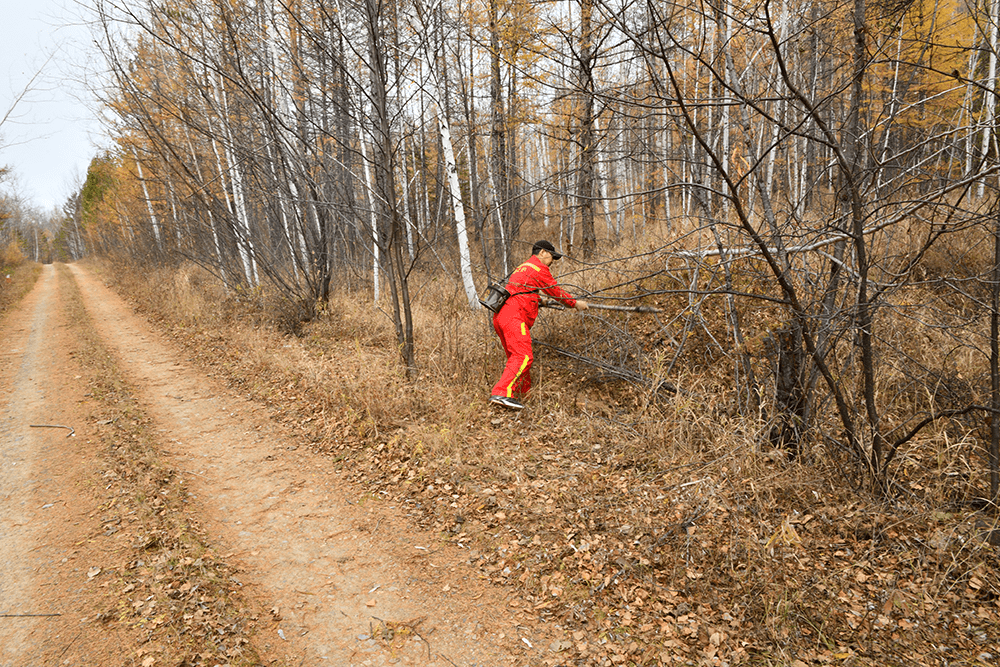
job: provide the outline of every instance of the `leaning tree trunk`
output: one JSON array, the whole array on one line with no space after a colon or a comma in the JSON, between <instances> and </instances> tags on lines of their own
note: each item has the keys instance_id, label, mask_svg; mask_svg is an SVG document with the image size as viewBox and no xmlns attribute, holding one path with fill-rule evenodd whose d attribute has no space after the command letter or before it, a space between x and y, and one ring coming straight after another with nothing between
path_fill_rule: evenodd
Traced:
<instances>
[{"instance_id":1,"label":"leaning tree trunk","mask_svg":"<svg viewBox=\"0 0 1000 667\"><path fill-rule=\"evenodd\" d=\"M865 411L870 435L870 448L869 465L873 482L882 487L885 481L882 465L884 442L880 426L880 418L875 401L874 357L872 335L872 307L868 295L868 273L870 264L864 226L864 214L861 196L861 180L864 134L861 127L860 112L864 90L863 81L867 65L866 42L866 0L854 0L854 42L851 114L848 120L847 135L847 147L850 152L847 160L845 186L849 193L854 250L857 267L858 290L855 307L858 337L860 341Z\"/></svg>"}]
</instances>

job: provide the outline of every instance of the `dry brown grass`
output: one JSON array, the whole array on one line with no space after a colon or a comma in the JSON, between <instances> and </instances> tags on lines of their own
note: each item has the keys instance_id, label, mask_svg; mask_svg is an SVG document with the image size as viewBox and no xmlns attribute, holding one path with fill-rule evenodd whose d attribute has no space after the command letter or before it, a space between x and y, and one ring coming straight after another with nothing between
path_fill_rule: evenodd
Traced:
<instances>
[{"instance_id":1,"label":"dry brown grass","mask_svg":"<svg viewBox=\"0 0 1000 667\"><path fill-rule=\"evenodd\" d=\"M0 276L0 313L4 312L31 290L41 273L42 265L31 262L26 262L22 255L16 262L0 264L1 271ZM18 255L20 251L16 250L14 255Z\"/></svg>"},{"instance_id":2,"label":"dry brown grass","mask_svg":"<svg viewBox=\"0 0 1000 667\"><path fill-rule=\"evenodd\" d=\"M15 268L26 262L26 258L20 246L17 242L11 242L4 246L0 247L0 268L5 274Z\"/></svg>"},{"instance_id":3,"label":"dry brown grass","mask_svg":"<svg viewBox=\"0 0 1000 667\"><path fill-rule=\"evenodd\" d=\"M544 348L537 350L537 385L528 410L515 416L488 410L484 398L503 360L485 315L467 311L455 284L417 275L413 308L421 373L414 383L403 378L390 320L362 295L342 292L333 298L325 315L303 327L298 337L285 334L254 313L239 318L241 303L196 295L199 279L128 280L118 288L161 317L204 364L262 402L371 496L406 502L421 525L437 531L442 540L472 547L484 577L514 588L535 615L583 632L570 651L574 665L683 659L788 664L792 658L831 661L844 654L861 664L909 663L945 641L954 655L975 656L977 634L997 613L977 621L976 608L995 608L999 590L996 555L978 538L977 514L954 511L953 480L973 473L969 442L932 428L902 453L896 483L912 491L891 508L850 488L825 443L814 443L802 458L810 463L789 465L780 453L760 447L769 423L733 411L731 364L720 359L710 339L691 333L687 355L668 378L685 390L679 397L655 396L649 387L605 380ZM557 345L592 334L593 326L572 313L546 313L537 332ZM594 290L621 277L590 268L572 280ZM957 614L976 631L957 637L930 630ZM725 309L706 301L700 313L709 327L725 331ZM664 374L669 354L643 359L642 371L652 377ZM632 324L631 332L649 350L652 325ZM764 316L747 324L751 334L774 324ZM663 296L656 304L677 308L679 296ZM902 631L919 620L919 635ZM638 258L628 271L648 270ZM886 390L902 380L885 377Z\"/></svg>"}]
</instances>

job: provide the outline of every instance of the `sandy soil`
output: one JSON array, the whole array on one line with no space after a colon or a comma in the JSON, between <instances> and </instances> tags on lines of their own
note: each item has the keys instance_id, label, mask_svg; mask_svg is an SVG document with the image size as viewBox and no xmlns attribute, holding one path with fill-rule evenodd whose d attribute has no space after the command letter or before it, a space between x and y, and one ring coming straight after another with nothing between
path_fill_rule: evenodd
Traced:
<instances>
[{"instance_id":1,"label":"sandy soil","mask_svg":"<svg viewBox=\"0 0 1000 667\"><path fill-rule=\"evenodd\" d=\"M412 529L404 508L368 498L339 479L331 460L301 448L259 407L227 391L192 365L84 268L70 267L104 345L115 354L156 428L160 456L185 480L192 507L214 546L243 574L239 584L273 620L253 639L260 654L294 665L465 665L542 664L550 637L507 605L503 590L482 584L467 552ZM0 323L0 386L9 387L0 401L0 667L40 664L103 664L109 655L132 655L113 664L134 664L133 638L101 630L95 622L93 569L101 566L100 542L85 539L99 528L92 489L99 481L99 463L88 455L87 394L73 356L75 323L66 317L54 267L47 266L33 292ZM376 641L375 629L387 626L401 630L392 642ZM75 433L59 427L32 428L39 424L73 426Z\"/></svg>"}]
</instances>

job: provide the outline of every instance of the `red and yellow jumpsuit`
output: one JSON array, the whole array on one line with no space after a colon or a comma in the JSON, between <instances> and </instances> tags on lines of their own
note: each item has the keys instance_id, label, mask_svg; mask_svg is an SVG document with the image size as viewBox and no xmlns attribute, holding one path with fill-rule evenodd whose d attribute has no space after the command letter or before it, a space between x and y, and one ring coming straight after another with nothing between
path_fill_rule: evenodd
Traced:
<instances>
[{"instance_id":1,"label":"red and yellow jumpsuit","mask_svg":"<svg viewBox=\"0 0 1000 667\"><path fill-rule=\"evenodd\" d=\"M527 394L531 387L530 369L533 361L532 344L529 330L537 319L540 299L539 292L543 292L559 301L569 308L576 307L576 300L558 285L547 266L534 255L512 272L506 288L511 295L501 309L493 318L493 325L506 353L507 361L503 374L492 390L491 395L509 397Z\"/></svg>"}]
</instances>

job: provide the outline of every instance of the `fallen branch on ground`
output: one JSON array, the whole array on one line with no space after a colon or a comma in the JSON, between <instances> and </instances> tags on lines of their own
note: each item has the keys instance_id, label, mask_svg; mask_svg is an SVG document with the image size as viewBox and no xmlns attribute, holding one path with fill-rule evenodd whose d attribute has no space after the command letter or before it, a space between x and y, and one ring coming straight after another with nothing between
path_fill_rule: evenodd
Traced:
<instances>
[{"instance_id":1,"label":"fallen branch on ground","mask_svg":"<svg viewBox=\"0 0 1000 667\"><path fill-rule=\"evenodd\" d=\"M33 424L28 426L32 428L58 428L67 429L71 432L66 437L72 437L75 433L75 429L72 427L63 425L45 424Z\"/></svg>"}]
</instances>

